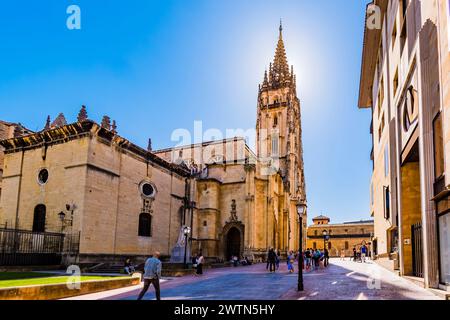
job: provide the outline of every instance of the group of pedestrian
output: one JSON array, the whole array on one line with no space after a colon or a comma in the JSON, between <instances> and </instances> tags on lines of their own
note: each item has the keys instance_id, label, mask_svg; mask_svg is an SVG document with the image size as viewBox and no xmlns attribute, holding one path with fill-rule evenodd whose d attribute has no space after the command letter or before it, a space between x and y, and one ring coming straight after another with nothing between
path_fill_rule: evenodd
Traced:
<instances>
[{"instance_id":1,"label":"group of pedestrian","mask_svg":"<svg viewBox=\"0 0 450 320\"><path fill-rule=\"evenodd\" d=\"M303 255L303 262L304 260L303 268L307 270L316 270L320 268L322 265L325 269L329 264L329 253L328 249L321 250L317 249L308 248L302 253Z\"/></svg>"},{"instance_id":2,"label":"group of pedestrian","mask_svg":"<svg viewBox=\"0 0 450 320\"><path fill-rule=\"evenodd\" d=\"M358 261L365 263L366 262L366 258L368 253L368 249L366 245L364 243L357 251L356 247L353 247L353 261L357 262ZM370 256L370 251L369 254Z\"/></svg>"}]
</instances>

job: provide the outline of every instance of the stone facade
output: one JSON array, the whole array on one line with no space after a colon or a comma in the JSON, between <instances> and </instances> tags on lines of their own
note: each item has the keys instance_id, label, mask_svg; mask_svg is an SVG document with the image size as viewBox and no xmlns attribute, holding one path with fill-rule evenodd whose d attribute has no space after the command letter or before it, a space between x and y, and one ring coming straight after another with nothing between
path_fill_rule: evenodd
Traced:
<instances>
[{"instance_id":1,"label":"stone facade","mask_svg":"<svg viewBox=\"0 0 450 320\"><path fill-rule=\"evenodd\" d=\"M306 203L301 132L300 102L297 97L295 74L288 65L280 26L280 33L274 60L259 87L256 130L258 141L255 154L241 137L153 151L150 143L146 151L118 135L116 122L105 115L99 125L88 118L86 108L82 107L75 123L69 124L61 112L52 123L49 116L42 131L20 137L5 136L0 143L5 149L3 172L3 193L0 199L0 225L5 224L9 227L40 232L61 232L80 236L80 262L118 261L126 256L145 256L157 249L164 255L179 254L185 242L182 231L186 227L191 227L188 248L194 253L201 250L206 258L228 260L232 255L245 256L255 259L264 259L269 246L284 252L298 249L300 227L297 212L299 201Z\"/></svg>"},{"instance_id":2,"label":"stone facade","mask_svg":"<svg viewBox=\"0 0 450 320\"><path fill-rule=\"evenodd\" d=\"M450 284L450 220L448 202L449 192L449 141L450 73L449 35L450 31L450 4L448 0L431 0L427 1L411 0L400 1L376 0L368 5L364 41L359 103L359 108L370 108L372 113L371 131L373 142L372 154L373 170L371 189L371 213L375 221L374 250L378 259L386 266L389 261L392 269L398 269L402 275L412 275L423 278L426 287L438 288ZM373 22L378 20L380 28L373 28Z\"/></svg>"},{"instance_id":3,"label":"stone facade","mask_svg":"<svg viewBox=\"0 0 450 320\"><path fill-rule=\"evenodd\" d=\"M184 162L198 174L195 183L195 207L193 213L193 251L202 250L204 255L230 259L232 255L247 256L256 259L264 259L269 247L278 248L284 255L287 251L298 249L299 237L299 225L297 211L298 201L306 201L301 130L300 102L296 92L296 76L287 63L281 25L274 61L264 75L263 83L259 86L258 97L256 129L256 155L247 145L244 138L234 138L155 151L155 154L170 162L177 163Z\"/></svg>"},{"instance_id":4,"label":"stone facade","mask_svg":"<svg viewBox=\"0 0 450 320\"><path fill-rule=\"evenodd\" d=\"M347 257L353 255L353 250L354 246L358 251L364 243L371 251L372 239L374 231L374 222L371 220L363 221L347 222L339 224L330 224L330 219L324 216L320 216L313 219L313 225L308 226L307 233L307 242L306 247L310 248L323 250L324 246L329 250L329 255L332 257L336 257L340 256L343 249ZM327 233L328 237L326 240L323 234L325 230Z\"/></svg>"},{"instance_id":5,"label":"stone facade","mask_svg":"<svg viewBox=\"0 0 450 320\"><path fill-rule=\"evenodd\" d=\"M80 234L80 255L82 261L88 261L90 256L103 256L147 255L157 249L164 255L169 255L172 247L176 241L181 224L179 210L183 204L186 180L189 176L189 171L183 167L171 164L140 148L121 137L91 121L88 120L46 130L34 134L2 141L5 152L3 182L3 192L0 202L0 224L7 224L11 228L30 230L36 229L36 208L40 205L44 205L44 227L41 231ZM150 214L151 218L149 236L138 235L140 217L142 213ZM144 196L141 187L146 181L155 189L154 194L149 197ZM64 212L71 223L63 225L59 217L59 212ZM44 182L39 180L39 174L44 168L48 173L48 180Z\"/></svg>"}]
</instances>

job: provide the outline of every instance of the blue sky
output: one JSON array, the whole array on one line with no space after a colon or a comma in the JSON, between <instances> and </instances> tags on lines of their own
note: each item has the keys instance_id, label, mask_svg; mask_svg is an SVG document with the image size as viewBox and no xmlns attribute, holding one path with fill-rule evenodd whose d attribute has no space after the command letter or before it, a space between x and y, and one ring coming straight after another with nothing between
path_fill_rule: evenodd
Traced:
<instances>
[{"instance_id":1,"label":"blue sky","mask_svg":"<svg viewBox=\"0 0 450 320\"><path fill-rule=\"evenodd\" d=\"M289 63L293 64L297 76L298 94L302 105L304 154L309 212L309 218L322 213L330 217L335 222L369 218L369 191L371 168L369 156L371 145L369 130L370 112L357 110L357 102L363 32L365 1L296 0L226 1L211 0L173 1L132 0L128 1L58 0L7 1L0 7L0 119L21 123L33 130L42 129L48 114L54 119L59 112L64 112L69 121L74 121L81 105L87 105L89 117L99 122L105 113L117 121L119 134L144 147L151 136L155 149L173 145L170 139L173 130L179 128L193 129L194 121L202 120L204 129L251 128L255 126L257 90L265 69L273 58L277 41L279 19L283 19L283 34ZM81 9L81 30L69 30L66 26L66 7L76 3Z\"/></svg>"}]
</instances>

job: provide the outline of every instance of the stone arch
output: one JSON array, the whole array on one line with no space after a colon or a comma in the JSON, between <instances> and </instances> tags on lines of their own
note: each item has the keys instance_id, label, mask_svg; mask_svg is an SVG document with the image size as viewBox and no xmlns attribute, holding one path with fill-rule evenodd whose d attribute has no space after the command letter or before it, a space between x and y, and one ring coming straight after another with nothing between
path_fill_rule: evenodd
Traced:
<instances>
[{"instance_id":1,"label":"stone arch","mask_svg":"<svg viewBox=\"0 0 450 320\"><path fill-rule=\"evenodd\" d=\"M243 256L244 250L244 245L245 237L244 239L245 231L245 225L240 222L228 222L224 227L222 232L221 251L225 260L229 260L231 258L227 256L230 254L230 250L229 246L233 240L229 237L239 237L239 252L233 253L239 255L239 258Z\"/></svg>"}]
</instances>

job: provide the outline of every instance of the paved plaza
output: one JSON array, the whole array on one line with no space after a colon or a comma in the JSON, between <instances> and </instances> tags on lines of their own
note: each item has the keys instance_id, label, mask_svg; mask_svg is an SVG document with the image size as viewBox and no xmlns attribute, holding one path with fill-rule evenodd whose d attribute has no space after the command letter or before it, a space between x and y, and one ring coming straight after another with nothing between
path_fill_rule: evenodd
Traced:
<instances>
[{"instance_id":1,"label":"paved plaza","mask_svg":"<svg viewBox=\"0 0 450 320\"><path fill-rule=\"evenodd\" d=\"M305 291L300 293L296 292L298 274L289 274L285 263L280 263L280 269L275 273L267 273L265 264L260 264L244 267L215 269L209 270L201 277L187 276L176 278L166 278L161 285L161 299L180 300L275 300L279 299L296 300L399 300L420 299L431 300L440 299L429 291L418 286L409 281L398 276L370 261L364 264L346 260L332 259L328 268L304 273L304 283ZM74 299L136 300L142 285L133 287L120 289L73 298ZM152 286L144 297L144 300L156 299Z\"/></svg>"}]
</instances>

